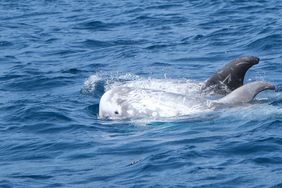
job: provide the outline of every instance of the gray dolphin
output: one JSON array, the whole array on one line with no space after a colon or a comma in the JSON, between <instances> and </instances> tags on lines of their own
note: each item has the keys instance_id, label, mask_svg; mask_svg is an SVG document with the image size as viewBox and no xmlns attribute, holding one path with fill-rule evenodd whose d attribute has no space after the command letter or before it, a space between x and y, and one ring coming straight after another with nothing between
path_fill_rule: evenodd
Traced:
<instances>
[{"instance_id":1,"label":"gray dolphin","mask_svg":"<svg viewBox=\"0 0 282 188\"><path fill-rule=\"evenodd\" d=\"M254 65L258 64L260 59L254 56L244 56L232 61L216 72L216 73L206 80L202 87L202 90L205 90L212 91L218 94L227 94L234 90L243 85L244 78L247 71Z\"/></svg>"}]
</instances>

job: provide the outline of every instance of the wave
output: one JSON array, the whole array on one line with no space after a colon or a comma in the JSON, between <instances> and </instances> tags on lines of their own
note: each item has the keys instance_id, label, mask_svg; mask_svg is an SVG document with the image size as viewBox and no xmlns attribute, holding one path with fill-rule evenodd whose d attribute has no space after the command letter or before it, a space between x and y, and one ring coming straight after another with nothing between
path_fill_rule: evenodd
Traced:
<instances>
[{"instance_id":1,"label":"wave","mask_svg":"<svg viewBox=\"0 0 282 188\"><path fill-rule=\"evenodd\" d=\"M72 28L77 29L84 29L96 31L107 31L114 28L122 25L122 23L108 23L100 21L92 20L91 21L87 21L80 23L79 23L75 26Z\"/></svg>"},{"instance_id":2,"label":"wave","mask_svg":"<svg viewBox=\"0 0 282 188\"><path fill-rule=\"evenodd\" d=\"M246 47L250 49L254 49L266 51L265 50L277 49L280 48L280 45L282 41L282 35L280 34L273 34L271 35L263 36L259 38L257 38L248 44L247 45Z\"/></svg>"}]
</instances>

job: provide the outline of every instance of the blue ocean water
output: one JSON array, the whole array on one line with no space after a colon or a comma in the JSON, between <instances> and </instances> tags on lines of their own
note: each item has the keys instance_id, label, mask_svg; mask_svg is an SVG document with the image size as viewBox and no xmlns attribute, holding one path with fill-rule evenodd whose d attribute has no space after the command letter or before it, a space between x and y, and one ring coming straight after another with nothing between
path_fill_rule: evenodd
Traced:
<instances>
[{"instance_id":1,"label":"blue ocean water","mask_svg":"<svg viewBox=\"0 0 282 188\"><path fill-rule=\"evenodd\" d=\"M0 170L0 187L173 187L282 187L282 96L279 91L282 85L281 71L282 23L282 2L277 0L235 1L196 1L192 0L160 1L127 0L119 1L98 0L92 1L82 0L78 1L54 0L30 1L0 1ZM218 110L191 117L162 121L153 121L140 123L132 121L107 121L98 118L99 100L109 82L120 82L142 78L205 80L210 75L224 64L243 55L254 55L260 57L261 62L248 72L246 81L265 80L274 83L278 89L278 93L266 92L259 96L257 101L249 106Z\"/></svg>"}]
</instances>

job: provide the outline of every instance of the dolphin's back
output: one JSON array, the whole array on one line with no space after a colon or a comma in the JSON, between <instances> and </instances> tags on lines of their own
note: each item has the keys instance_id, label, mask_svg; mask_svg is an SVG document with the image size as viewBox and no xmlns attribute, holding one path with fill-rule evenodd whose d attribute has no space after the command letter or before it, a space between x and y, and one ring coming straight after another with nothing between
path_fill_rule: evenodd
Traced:
<instances>
[{"instance_id":1,"label":"dolphin's back","mask_svg":"<svg viewBox=\"0 0 282 188\"><path fill-rule=\"evenodd\" d=\"M245 75L249 68L250 68L254 65L259 63L259 58L258 58L254 56L244 56L240 58L232 61L216 72L216 73L206 80L202 88L204 90L208 89L212 89L215 93L224 94L230 93L232 91L242 86L243 84Z\"/></svg>"}]
</instances>

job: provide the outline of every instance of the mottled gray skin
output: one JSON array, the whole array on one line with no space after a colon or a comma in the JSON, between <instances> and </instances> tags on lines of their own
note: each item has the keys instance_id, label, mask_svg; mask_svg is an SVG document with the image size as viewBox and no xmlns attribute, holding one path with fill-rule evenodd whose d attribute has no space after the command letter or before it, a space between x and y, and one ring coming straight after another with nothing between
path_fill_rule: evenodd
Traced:
<instances>
[{"instance_id":1,"label":"mottled gray skin","mask_svg":"<svg viewBox=\"0 0 282 188\"><path fill-rule=\"evenodd\" d=\"M238 59L234 60L226 65L207 80L205 82L202 88L203 91L212 91L217 94L223 94L223 95L227 94L243 85L243 83L245 75L249 68L250 68L254 65L259 63L259 58L252 56L245 56Z\"/></svg>"},{"instance_id":2,"label":"mottled gray skin","mask_svg":"<svg viewBox=\"0 0 282 188\"><path fill-rule=\"evenodd\" d=\"M244 85L231 92L231 93L224 97L220 99L212 101L213 105L214 104L235 105L245 103L251 102L255 97L257 94L265 90L275 90L275 86L270 83L262 81L256 81Z\"/></svg>"}]
</instances>

